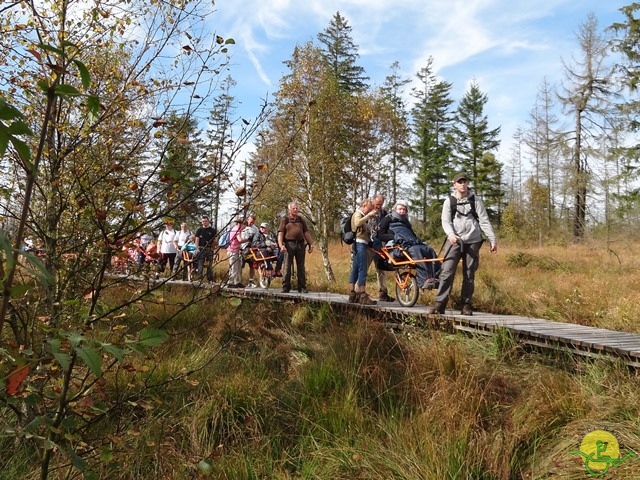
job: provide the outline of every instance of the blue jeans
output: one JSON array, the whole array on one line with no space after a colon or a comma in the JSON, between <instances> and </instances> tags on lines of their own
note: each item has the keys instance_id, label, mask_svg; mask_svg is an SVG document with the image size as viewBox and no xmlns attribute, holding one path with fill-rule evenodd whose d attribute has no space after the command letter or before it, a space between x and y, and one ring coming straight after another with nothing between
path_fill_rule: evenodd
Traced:
<instances>
[{"instance_id":1,"label":"blue jeans","mask_svg":"<svg viewBox=\"0 0 640 480\"><path fill-rule=\"evenodd\" d=\"M368 263L368 245L364 243L356 242L353 245L353 260L351 272L349 278L349 284L356 284L359 286L363 286L366 284L366 280Z\"/></svg>"}]
</instances>

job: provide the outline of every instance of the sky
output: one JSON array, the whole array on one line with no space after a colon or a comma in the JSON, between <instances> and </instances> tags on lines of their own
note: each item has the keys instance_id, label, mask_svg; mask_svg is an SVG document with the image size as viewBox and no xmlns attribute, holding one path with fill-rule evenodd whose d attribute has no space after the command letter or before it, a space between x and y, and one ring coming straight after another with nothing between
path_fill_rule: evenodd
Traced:
<instances>
[{"instance_id":1,"label":"sky","mask_svg":"<svg viewBox=\"0 0 640 480\"><path fill-rule=\"evenodd\" d=\"M563 77L563 60L570 64L573 56L579 53L576 34L589 13L595 14L601 29L624 19L619 9L632 0L263 0L216 0L213 29L221 36L235 40L230 74L237 83L234 94L239 103L239 112L246 117L255 117L264 98L277 90L280 78L288 71L283 62L289 60L296 45L312 41L318 45L317 34L325 30L337 11L348 21L354 42L359 48L358 64L364 68L372 86L382 85L392 63L398 60L402 76L414 80L416 72L427 65L428 56L433 57L435 72L439 79L452 83L451 98L458 102L474 81L488 98L485 110L491 128L501 127L501 146L497 158L505 163L511 155L514 134L518 127L525 128L542 81L557 85Z\"/></svg>"}]
</instances>

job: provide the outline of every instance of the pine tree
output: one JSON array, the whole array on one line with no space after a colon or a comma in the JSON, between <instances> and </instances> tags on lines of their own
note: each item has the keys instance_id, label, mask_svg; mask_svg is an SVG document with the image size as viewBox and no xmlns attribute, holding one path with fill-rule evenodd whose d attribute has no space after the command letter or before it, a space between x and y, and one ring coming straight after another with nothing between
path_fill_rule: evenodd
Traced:
<instances>
[{"instance_id":1,"label":"pine tree","mask_svg":"<svg viewBox=\"0 0 640 480\"><path fill-rule=\"evenodd\" d=\"M402 171L406 171L409 165L410 149L409 139L410 131L408 117L403 99L404 95L404 86L410 83L410 79L401 77L399 73L399 64L396 60L390 67L391 73L386 78L381 90L383 97L390 107L393 114L388 133L389 144L386 153L389 168L390 194L389 203L394 204L400 195L398 173ZM375 191L384 193L380 185Z\"/></svg>"},{"instance_id":2,"label":"pine tree","mask_svg":"<svg viewBox=\"0 0 640 480\"><path fill-rule=\"evenodd\" d=\"M483 112L488 99L487 95L482 93L477 84L473 83L458 105L455 121L452 131L454 146L458 169L466 171L473 179L475 192L482 195L484 190L488 190L493 187L483 184L483 178L497 177L498 171L491 174L483 172L483 177L479 176L479 165L484 155L497 149L500 144L498 137L500 132L500 127L489 129L487 116ZM493 168L499 168L497 161Z\"/></svg>"},{"instance_id":3,"label":"pine tree","mask_svg":"<svg viewBox=\"0 0 640 480\"><path fill-rule=\"evenodd\" d=\"M367 81L369 79L365 74L365 69L361 66L357 65L357 61L359 57L358 47L354 42L351 35L352 28L348 24L347 20L337 11L326 30L318 34L317 37L322 46L322 54L336 78L340 87L345 91L351 93L364 91L368 88Z\"/></svg>"},{"instance_id":4,"label":"pine tree","mask_svg":"<svg viewBox=\"0 0 640 480\"><path fill-rule=\"evenodd\" d=\"M207 175L208 184L199 199L199 204L202 211L207 211L211 217L212 223L216 227L220 225L220 198L226 187L225 182L229 180L228 175L233 164L230 146L233 142L233 114L236 106L235 99L231 94L231 89L237 84L229 75L222 83L220 94L215 97L213 107L210 113L207 135L210 147L201 166Z\"/></svg>"},{"instance_id":5,"label":"pine tree","mask_svg":"<svg viewBox=\"0 0 640 480\"><path fill-rule=\"evenodd\" d=\"M416 175L415 184L417 197L415 205L420 210L423 223L430 219L433 228L427 228L431 231L439 226L438 200L443 198L449 192L451 165L451 153L450 132L453 116L450 110L453 101L449 95L453 84L437 80L432 70L433 59L429 58L426 66L416 74L421 84L420 88L414 88L411 95L417 100L412 109L414 142L412 146L412 156Z\"/></svg>"}]
</instances>

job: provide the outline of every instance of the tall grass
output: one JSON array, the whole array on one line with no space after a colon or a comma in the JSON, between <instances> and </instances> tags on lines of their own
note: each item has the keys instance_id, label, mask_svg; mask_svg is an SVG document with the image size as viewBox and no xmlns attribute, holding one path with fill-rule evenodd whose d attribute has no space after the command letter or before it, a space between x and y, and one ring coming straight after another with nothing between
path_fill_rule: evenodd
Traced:
<instances>
[{"instance_id":1,"label":"tall grass","mask_svg":"<svg viewBox=\"0 0 640 480\"><path fill-rule=\"evenodd\" d=\"M640 379L619 362L540 354L523 350L505 330L492 337L466 337L413 329L408 336L398 334L362 316L339 314L324 306L233 299L220 295L206 299L180 313L170 305L180 303L184 290L167 288L162 302L147 303L141 311L140 323L155 323L169 330L171 340L148 356L135 359L127 372L105 378L104 393L111 402L118 401L112 415L90 425L87 438L97 450L89 455L95 478L120 480L158 478L169 480L201 478L230 479L471 479L486 480L587 478L583 459L571 453L589 431L604 429L616 436L624 452L640 452ZM545 316L552 313L558 319L621 327L631 308L625 294L637 299L633 252L618 255L620 262L607 264L608 254L585 247L522 251L504 245L497 256L483 252L475 305L485 310ZM12 459L0 466L0 478L30 478L27 446L0 439L3 458ZM636 479L639 459L630 459L612 469L609 478ZM345 282L332 285L338 291L346 290L348 259L338 249L334 270ZM317 284L319 256L310 256L310 286ZM609 296L600 289L615 277L618 282ZM68 478L62 464L49 478Z\"/></svg>"},{"instance_id":2,"label":"tall grass","mask_svg":"<svg viewBox=\"0 0 640 480\"><path fill-rule=\"evenodd\" d=\"M571 365L521 350L506 334L489 337L463 337L416 330L409 336L399 336L381 325L358 316L338 318L329 308L244 300L238 304L220 295L171 320L169 327L174 338L153 359L154 367L143 381L159 384L138 398L130 397L115 416L95 425L95 438L109 438L109 461L95 461L96 478L123 479L161 478L166 479L208 478L225 479L454 479L585 478L584 464L568 451L578 448L586 432L604 428L616 436L626 451L640 451L640 381L617 362L574 360ZM110 377L105 388L135 391L139 386L139 376L150 359L140 359L139 372L125 381ZM638 465L631 460L615 467L615 478L635 478ZM2 479L11 468L0 467ZM162 312L153 312L162 323Z\"/></svg>"},{"instance_id":3,"label":"tall grass","mask_svg":"<svg viewBox=\"0 0 640 480\"><path fill-rule=\"evenodd\" d=\"M601 243L593 242L571 245L553 245L543 248L518 245L500 244L498 254L490 254L486 245L482 248L474 298L475 308L481 311L525 316L631 332L640 332L640 324L637 320L637 307L640 303L640 243L630 243L625 239L618 242ZM347 294L350 263L349 248L336 243L330 247L330 256L336 283L327 282L320 255L313 254L307 257L310 287L315 289ZM458 306L461 275L459 268L449 306ZM374 269L370 268L366 287L375 297L377 288ZM419 304L431 304L434 292L423 292ZM388 289L392 295L395 289L391 274L387 274Z\"/></svg>"}]
</instances>

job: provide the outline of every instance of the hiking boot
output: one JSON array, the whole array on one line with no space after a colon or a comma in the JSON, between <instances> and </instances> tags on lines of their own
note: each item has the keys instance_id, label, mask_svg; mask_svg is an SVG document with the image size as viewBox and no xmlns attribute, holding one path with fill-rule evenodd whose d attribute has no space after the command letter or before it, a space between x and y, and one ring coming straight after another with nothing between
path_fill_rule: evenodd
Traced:
<instances>
[{"instance_id":1,"label":"hiking boot","mask_svg":"<svg viewBox=\"0 0 640 480\"><path fill-rule=\"evenodd\" d=\"M469 304L464 304L462 308L461 314L464 315L468 316L472 316L473 315L472 306Z\"/></svg>"},{"instance_id":2,"label":"hiking boot","mask_svg":"<svg viewBox=\"0 0 640 480\"><path fill-rule=\"evenodd\" d=\"M357 293L353 290L352 290L349 292L348 303L357 303L357 299L358 297Z\"/></svg>"},{"instance_id":3,"label":"hiking boot","mask_svg":"<svg viewBox=\"0 0 640 480\"><path fill-rule=\"evenodd\" d=\"M358 295L357 299L357 303L361 304L362 305L376 305L377 303L376 301L372 300L366 292L360 292Z\"/></svg>"},{"instance_id":4,"label":"hiking boot","mask_svg":"<svg viewBox=\"0 0 640 480\"><path fill-rule=\"evenodd\" d=\"M252 279L250 279L248 283L247 288L256 288L257 286L254 280Z\"/></svg>"},{"instance_id":5,"label":"hiking boot","mask_svg":"<svg viewBox=\"0 0 640 480\"><path fill-rule=\"evenodd\" d=\"M426 312L428 314L433 314L437 313L440 314L444 314L445 312L446 305L445 304L440 302L437 302L432 306L427 307Z\"/></svg>"},{"instance_id":6,"label":"hiking boot","mask_svg":"<svg viewBox=\"0 0 640 480\"><path fill-rule=\"evenodd\" d=\"M387 292L383 292L381 291L379 295L378 301L383 302L394 302L395 300L395 298L390 296Z\"/></svg>"},{"instance_id":7,"label":"hiking boot","mask_svg":"<svg viewBox=\"0 0 640 480\"><path fill-rule=\"evenodd\" d=\"M283 286L282 293L288 293L290 292L290 288L284 287Z\"/></svg>"},{"instance_id":8,"label":"hiking boot","mask_svg":"<svg viewBox=\"0 0 640 480\"><path fill-rule=\"evenodd\" d=\"M282 277L282 274L280 270L276 270L274 276L275 277Z\"/></svg>"},{"instance_id":9,"label":"hiking boot","mask_svg":"<svg viewBox=\"0 0 640 480\"><path fill-rule=\"evenodd\" d=\"M303 293L305 294L310 292L305 288L299 288L298 291L299 293Z\"/></svg>"}]
</instances>

